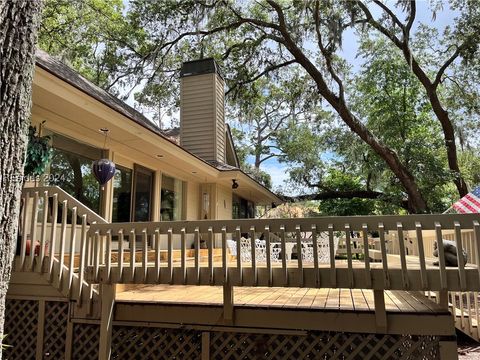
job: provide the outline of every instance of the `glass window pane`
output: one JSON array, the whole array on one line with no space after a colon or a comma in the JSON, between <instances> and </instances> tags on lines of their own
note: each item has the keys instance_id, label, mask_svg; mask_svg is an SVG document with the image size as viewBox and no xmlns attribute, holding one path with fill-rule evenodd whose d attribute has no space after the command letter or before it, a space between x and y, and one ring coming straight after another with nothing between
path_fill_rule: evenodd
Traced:
<instances>
[{"instance_id":1,"label":"glass window pane","mask_svg":"<svg viewBox=\"0 0 480 360\"><path fill-rule=\"evenodd\" d=\"M139 168L135 168L135 194L134 221L150 221L150 211L151 205L153 177L153 173L147 169Z\"/></svg>"},{"instance_id":2,"label":"glass window pane","mask_svg":"<svg viewBox=\"0 0 480 360\"><path fill-rule=\"evenodd\" d=\"M94 211L100 214L100 187L92 171L92 164L93 160L80 155L79 154L56 148L54 148L52 160L50 166L50 177L49 175L50 184L58 186Z\"/></svg>"},{"instance_id":3,"label":"glass window pane","mask_svg":"<svg viewBox=\"0 0 480 360\"><path fill-rule=\"evenodd\" d=\"M117 166L113 180L113 195L112 218L112 222L130 222L131 204L131 198L132 176L132 170Z\"/></svg>"},{"instance_id":4,"label":"glass window pane","mask_svg":"<svg viewBox=\"0 0 480 360\"><path fill-rule=\"evenodd\" d=\"M161 221L170 221L181 220L183 215L183 191L184 183L180 180L167 176L163 175L162 178L161 199L161 203L160 216Z\"/></svg>"}]
</instances>

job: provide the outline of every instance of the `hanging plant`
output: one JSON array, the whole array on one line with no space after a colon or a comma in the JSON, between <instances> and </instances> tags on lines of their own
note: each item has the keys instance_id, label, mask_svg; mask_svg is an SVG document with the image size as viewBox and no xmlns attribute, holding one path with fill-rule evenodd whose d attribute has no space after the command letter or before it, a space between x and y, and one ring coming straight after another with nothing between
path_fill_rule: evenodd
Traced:
<instances>
[{"instance_id":1,"label":"hanging plant","mask_svg":"<svg viewBox=\"0 0 480 360\"><path fill-rule=\"evenodd\" d=\"M33 126L29 126L28 143L25 162L24 169L24 173L25 177L40 176L38 175L44 174L47 167L52 157L53 152L50 143L51 136L43 136L39 133L37 133L37 129ZM40 127L41 130L41 124Z\"/></svg>"}]
</instances>

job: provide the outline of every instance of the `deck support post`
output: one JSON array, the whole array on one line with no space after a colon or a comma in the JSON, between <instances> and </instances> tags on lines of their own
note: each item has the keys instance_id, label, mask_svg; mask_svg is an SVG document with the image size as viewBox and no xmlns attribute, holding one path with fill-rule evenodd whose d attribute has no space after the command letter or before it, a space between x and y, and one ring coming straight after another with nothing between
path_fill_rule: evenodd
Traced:
<instances>
[{"instance_id":1,"label":"deck support post","mask_svg":"<svg viewBox=\"0 0 480 360\"><path fill-rule=\"evenodd\" d=\"M206 331L202 332L202 337L201 341L202 343L201 352L201 360L210 360L210 333L211 332Z\"/></svg>"},{"instance_id":2,"label":"deck support post","mask_svg":"<svg viewBox=\"0 0 480 360\"><path fill-rule=\"evenodd\" d=\"M439 344L439 350L440 360L458 360L458 356L457 345L456 337L457 336L453 335L447 339L440 339Z\"/></svg>"},{"instance_id":3,"label":"deck support post","mask_svg":"<svg viewBox=\"0 0 480 360\"><path fill-rule=\"evenodd\" d=\"M387 329L387 318L385 306L384 291L382 290L373 290L374 298L375 313L376 327L378 333L386 333Z\"/></svg>"},{"instance_id":4,"label":"deck support post","mask_svg":"<svg viewBox=\"0 0 480 360\"><path fill-rule=\"evenodd\" d=\"M115 285L111 284L100 284L101 306L100 338L99 345L99 360L109 360L111 355L111 339L113 323L113 315L115 295Z\"/></svg>"},{"instance_id":5,"label":"deck support post","mask_svg":"<svg viewBox=\"0 0 480 360\"><path fill-rule=\"evenodd\" d=\"M448 300L448 290L440 290L437 295L438 297L438 304L444 309L448 310L449 301Z\"/></svg>"},{"instance_id":6,"label":"deck support post","mask_svg":"<svg viewBox=\"0 0 480 360\"><path fill-rule=\"evenodd\" d=\"M234 290L229 280L227 280L227 281L223 286L223 309L224 319L225 323L232 325L234 321L233 317L234 309Z\"/></svg>"}]
</instances>

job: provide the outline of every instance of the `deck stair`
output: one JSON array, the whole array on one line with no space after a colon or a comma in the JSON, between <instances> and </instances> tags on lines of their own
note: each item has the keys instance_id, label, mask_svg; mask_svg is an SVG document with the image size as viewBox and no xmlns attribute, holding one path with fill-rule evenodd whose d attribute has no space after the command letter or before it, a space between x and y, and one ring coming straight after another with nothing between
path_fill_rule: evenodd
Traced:
<instances>
[{"instance_id":1,"label":"deck stair","mask_svg":"<svg viewBox=\"0 0 480 360\"><path fill-rule=\"evenodd\" d=\"M87 316L95 316L94 304L99 304L100 300L98 286L97 284L87 282L84 277L86 265L93 260L86 255L89 250L92 254L93 249L88 248L87 239L88 228L93 224L98 223L106 224L108 222L60 188L54 187L25 188L23 193L22 200L22 225L20 231L21 236L26 237L26 241L22 241L19 253L15 260L15 273L37 273L63 296L76 303L76 311ZM77 260L84 257L84 261ZM32 244L31 239L35 239Z\"/></svg>"}]
</instances>

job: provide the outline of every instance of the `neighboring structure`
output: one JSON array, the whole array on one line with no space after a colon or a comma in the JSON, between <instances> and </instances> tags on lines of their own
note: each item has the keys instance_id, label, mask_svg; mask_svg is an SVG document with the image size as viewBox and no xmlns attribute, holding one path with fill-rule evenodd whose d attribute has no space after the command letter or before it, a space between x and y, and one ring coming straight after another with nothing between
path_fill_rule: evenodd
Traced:
<instances>
[{"instance_id":1,"label":"neighboring structure","mask_svg":"<svg viewBox=\"0 0 480 360\"><path fill-rule=\"evenodd\" d=\"M226 219L245 217L253 217L255 205L281 203L277 196L240 170L234 147L224 119L224 82L217 65L212 58L184 63L181 73L181 107L180 146L177 134L164 133L140 113L106 92L89 82L65 65L39 50L37 54L37 64L33 87L32 124L38 126L43 122L42 133L52 135L54 154L48 178L49 184L59 186L107 220L113 222L175 220ZM102 191L93 178L91 162L102 157L107 157L116 164L117 169L114 177ZM106 146L101 128L109 129ZM232 182L234 178L239 187L232 190Z\"/></svg>"}]
</instances>

